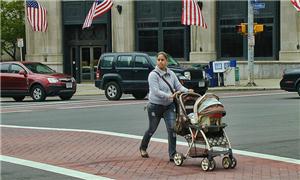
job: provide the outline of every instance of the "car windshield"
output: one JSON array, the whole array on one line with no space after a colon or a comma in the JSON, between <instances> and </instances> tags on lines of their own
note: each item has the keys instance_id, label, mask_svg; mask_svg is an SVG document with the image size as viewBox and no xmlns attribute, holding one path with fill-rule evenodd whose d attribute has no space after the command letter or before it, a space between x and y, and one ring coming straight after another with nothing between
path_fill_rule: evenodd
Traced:
<instances>
[{"instance_id":1,"label":"car windshield","mask_svg":"<svg viewBox=\"0 0 300 180\"><path fill-rule=\"evenodd\" d=\"M169 55L168 56L168 66L179 66L179 64L174 58ZM150 58L154 65L155 64L156 65L157 60L157 56L150 56Z\"/></svg>"},{"instance_id":2,"label":"car windshield","mask_svg":"<svg viewBox=\"0 0 300 180\"><path fill-rule=\"evenodd\" d=\"M32 64L27 63L29 64L24 64L28 69L34 73L45 74L50 74L55 73L55 70L51 69L49 66L39 63L30 63Z\"/></svg>"}]
</instances>

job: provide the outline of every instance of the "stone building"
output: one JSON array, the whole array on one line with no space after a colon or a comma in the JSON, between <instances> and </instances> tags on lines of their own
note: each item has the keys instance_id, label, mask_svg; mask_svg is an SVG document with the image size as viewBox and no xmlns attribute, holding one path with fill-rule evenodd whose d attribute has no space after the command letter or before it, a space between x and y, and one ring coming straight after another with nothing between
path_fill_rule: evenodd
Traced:
<instances>
[{"instance_id":1,"label":"stone building","mask_svg":"<svg viewBox=\"0 0 300 180\"><path fill-rule=\"evenodd\" d=\"M48 29L46 33L32 31L26 22L26 45L27 51L26 60L37 61L45 63L59 71L71 74L79 81L93 80L95 76L95 68L101 54L105 52L117 52L136 51L155 52L163 50L167 52L177 59L186 63L197 63L206 64L210 61L217 60L226 60L237 59L241 79L247 79L247 37L244 37L236 32L236 25L247 21L247 1L222 1L204 0L202 4L202 10L208 29L192 26L182 26L181 19L182 2L178 0L172 1L149 1L115 0L111 11L93 21L91 28L82 30L82 25L93 1L85 1L56 0L58 1L42 1L43 6L48 9ZM260 1L265 3L265 8L258 11L254 17L254 22L265 24L265 31L255 36L255 64L254 68L255 78L280 78L284 68L292 66L300 66L300 13L295 10L290 1L283 0L279 1Z\"/></svg>"}]
</instances>

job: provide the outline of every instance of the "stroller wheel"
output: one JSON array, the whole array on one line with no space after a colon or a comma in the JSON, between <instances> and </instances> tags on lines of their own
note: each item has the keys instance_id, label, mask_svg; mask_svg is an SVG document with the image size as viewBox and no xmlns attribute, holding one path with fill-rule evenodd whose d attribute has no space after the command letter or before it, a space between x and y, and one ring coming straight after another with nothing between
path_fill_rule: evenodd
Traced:
<instances>
[{"instance_id":1,"label":"stroller wheel","mask_svg":"<svg viewBox=\"0 0 300 180\"><path fill-rule=\"evenodd\" d=\"M237 162L236 158L232 156L231 162L232 160L231 168L234 169L236 167L237 163Z\"/></svg>"},{"instance_id":2,"label":"stroller wheel","mask_svg":"<svg viewBox=\"0 0 300 180\"><path fill-rule=\"evenodd\" d=\"M224 169L228 169L228 168L232 167L232 161L229 157L225 156L227 157L224 157L222 161L222 165Z\"/></svg>"},{"instance_id":3,"label":"stroller wheel","mask_svg":"<svg viewBox=\"0 0 300 180\"><path fill-rule=\"evenodd\" d=\"M203 171L208 171L211 165L210 166L210 161L206 158L204 158L201 162L201 164L200 164Z\"/></svg>"},{"instance_id":4,"label":"stroller wheel","mask_svg":"<svg viewBox=\"0 0 300 180\"><path fill-rule=\"evenodd\" d=\"M174 161L175 165L180 166L181 166L184 160L184 157L182 153L176 153L174 156Z\"/></svg>"},{"instance_id":5,"label":"stroller wheel","mask_svg":"<svg viewBox=\"0 0 300 180\"><path fill-rule=\"evenodd\" d=\"M209 170L212 171L215 169L216 165L216 161L213 159L208 162L210 162L209 165Z\"/></svg>"}]
</instances>

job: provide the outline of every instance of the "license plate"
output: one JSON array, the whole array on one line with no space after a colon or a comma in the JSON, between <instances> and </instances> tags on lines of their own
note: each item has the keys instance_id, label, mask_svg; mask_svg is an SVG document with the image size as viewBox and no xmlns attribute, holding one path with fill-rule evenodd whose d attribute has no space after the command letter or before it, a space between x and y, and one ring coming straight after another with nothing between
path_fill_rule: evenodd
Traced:
<instances>
[{"instance_id":1,"label":"license plate","mask_svg":"<svg viewBox=\"0 0 300 180\"><path fill-rule=\"evenodd\" d=\"M72 88L72 83L66 83L66 88Z\"/></svg>"},{"instance_id":2,"label":"license plate","mask_svg":"<svg viewBox=\"0 0 300 180\"><path fill-rule=\"evenodd\" d=\"M205 86L205 82L203 81L199 81L198 86L200 87L204 87Z\"/></svg>"}]
</instances>

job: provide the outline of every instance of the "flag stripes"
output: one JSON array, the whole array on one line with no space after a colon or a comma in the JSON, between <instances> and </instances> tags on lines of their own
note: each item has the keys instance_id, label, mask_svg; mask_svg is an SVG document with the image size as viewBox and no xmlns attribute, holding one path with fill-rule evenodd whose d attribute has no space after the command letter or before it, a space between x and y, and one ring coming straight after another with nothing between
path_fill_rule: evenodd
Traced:
<instances>
[{"instance_id":1,"label":"flag stripes","mask_svg":"<svg viewBox=\"0 0 300 180\"><path fill-rule=\"evenodd\" d=\"M101 3L99 0L95 0L95 1L92 6L87 15L83 25L82 29L90 27L94 18L102 15L111 9L111 8L113 4L112 0L103 0Z\"/></svg>"},{"instance_id":2,"label":"flag stripes","mask_svg":"<svg viewBox=\"0 0 300 180\"><path fill-rule=\"evenodd\" d=\"M45 8L36 1L34 0L27 0L26 3L27 18L29 23L34 31L39 31L44 32L46 31L48 26L47 17L47 12L46 8Z\"/></svg>"},{"instance_id":3,"label":"flag stripes","mask_svg":"<svg viewBox=\"0 0 300 180\"><path fill-rule=\"evenodd\" d=\"M296 9L296 10L300 12L300 0L291 0L291 2Z\"/></svg>"},{"instance_id":4,"label":"flag stripes","mask_svg":"<svg viewBox=\"0 0 300 180\"><path fill-rule=\"evenodd\" d=\"M197 0L182 0L182 12L181 23L185 25L193 25L200 26L206 29L207 28L207 24L205 23L204 18L199 6L198 5L196 1Z\"/></svg>"}]
</instances>

